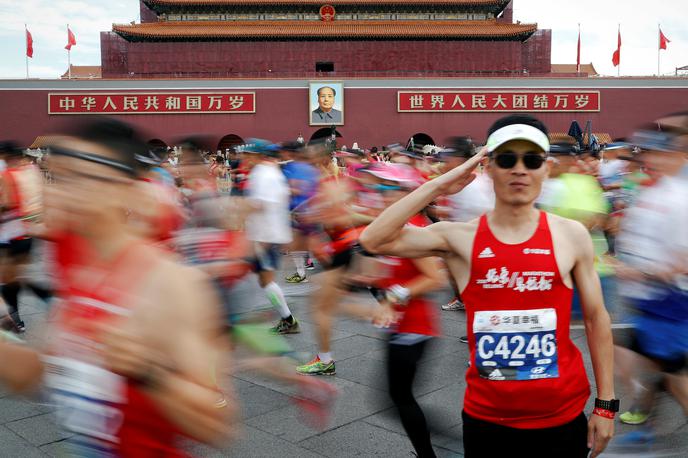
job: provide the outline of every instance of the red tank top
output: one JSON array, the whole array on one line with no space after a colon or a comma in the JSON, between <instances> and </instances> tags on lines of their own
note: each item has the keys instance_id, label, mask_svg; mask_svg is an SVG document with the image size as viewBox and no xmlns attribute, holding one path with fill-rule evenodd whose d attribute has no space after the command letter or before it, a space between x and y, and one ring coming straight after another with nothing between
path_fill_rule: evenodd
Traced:
<instances>
[{"instance_id":1,"label":"red tank top","mask_svg":"<svg viewBox=\"0 0 688 458\"><path fill-rule=\"evenodd\" d=\"M439 319L435 305L425 297L421 296L411 299L406 306L395 306L395 310L403 315L395 327L394 332L420 334L430 336L436 336L440 335ZM384 289L396 284L404 286L412 281L422 274L411 259L405 258L388 257L393 263L390 277L380 282L379 287ZM424 215L416 215L409 220L408 225L420 227L426 227L430 222Z\"/></svg>"},{"instance_id":2,"label":"red tank top","mask_svg":"<svg viewBox=\"0 0 688 458\"><path fill-rule=\"evenodd\" d=\"M122 457L187 457L175 447L175 440L181 435L177 428L168 420L150 398L132 382L103 368L103 362L99 352L98 326L129 314L126 302L132 299L128 294L153 263L139 254L135 246L128 247L109 267L99 284L90 284L79 278L78 270L91 263L90 248L84 239L70 234L62 234L56 238L57 245L56 261L61 282L60 301L54 311L55 338L47 358L46 381L59 407L70 414L63 418L63 427L75 434L70 441L86 454L99 453Z\"/></svg>"},{"instance_id":3,"label":"red tank top","mask_svg":"<svg viewBox=\"0 0 688 458\"><path fill-rule=\"evenodd\" d=\"M466 374L467 387L465 395L464 408L467 414L476 418L514 428L535 429L559 426L571 421L581 413L589 396L589 385L580 352L570 339L569 330L573 290L565 285L558 270L546 212L541 212L537 229L531 239L519 244L504 244L491 233L485 214L481 217L472 250L470 279L461 296L466 306L468 335L471 365Z\"/></svg>"}]
</instances>

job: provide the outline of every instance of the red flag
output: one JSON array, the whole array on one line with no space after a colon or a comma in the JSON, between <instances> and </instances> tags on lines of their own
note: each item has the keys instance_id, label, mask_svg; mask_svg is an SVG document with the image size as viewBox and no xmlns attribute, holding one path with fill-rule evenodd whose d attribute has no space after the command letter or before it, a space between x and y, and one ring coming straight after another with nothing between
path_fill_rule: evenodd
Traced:
<instances>
[{"instance_id":1,"label":"red flag","mask_svg":"<svg viewBox=\"0 0 688 458\"><path fill-rule=\"evenodd\" d=\"M71 47L77 44L75 36L69 27L68 28L68 43L65 47L65 49L70 50L71 50Z\"/></svg>"},{"instance_id":2,"label":"red flag","mask_svg":"<svg viewBox=\"0 0 688 458\"><path fill-rule=\"evenodd\" d=\"M33 41L31 33L26 28L26 56L32 58L33 56Z\"/></svg>"},{"instance_id":3,"label":"red flag","mask_svg":"<svg viewBox=\"0 0 688 458\"><path fill-rule=\"evenodd\" d=\"M622 44L620 32L620 30L619 29L618 36L618 41L617 50L613 53L612 62L615 67L619 65L620 63L621 44Z\"/></svg>"},{"instance_id":4,"label":"red flag","mask_svg":"<svg viewBox=\"0 0 688 458\"><path fill-rule=\"evenodd\" d=\"M577 52L576 69L577 73L580 73L580 67L581 47L581 40L580 27L579 30L577 48Z\"/></svg>"},{"instance_id":5,"label":"red flag","mask_svg":"<svg viewBox=\"0 0 688 458\"><path fill-rule=\"evenodd\" d=\"M666 50L667 48L667 43L670 43L670 41L663 33L660 28L659 33L659 49L663 49Z\"/></svg>"}]
</instances>

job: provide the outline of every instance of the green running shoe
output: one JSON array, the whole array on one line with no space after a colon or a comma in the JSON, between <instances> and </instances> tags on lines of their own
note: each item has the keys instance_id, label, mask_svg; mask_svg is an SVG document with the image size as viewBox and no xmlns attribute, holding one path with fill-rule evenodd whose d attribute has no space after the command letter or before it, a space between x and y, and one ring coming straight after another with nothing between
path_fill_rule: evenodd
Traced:
<instances>
[{"instance_id":1,"label":"green running shoe","mask_svg":"<svg viewBox=\"0 0 688 458\"><path fill-rule=\"evenodd\" d=\"M291 276L285 278L286 282L294 284L295 283L307 283L308 281L307 277L303 276L304 277L300 276L297 272Z\"/></svg>"},{"instance_id":2,"label":"green running shoe","mask_svg":"<svg viewBox=\"0 0 688 458\"><path fill-rule=\"evenodd\" d=\"M306 375L335 375L335 364L334 360L327 363L321 361L317 355L313 360L306 364L297 367L296 370L299 374Z\"/></svg>"},{"instance_id":3,"label":"green running shoe","mask_svg":"<svg viewBox=\"0 0 688 458\"><path fill-rule=\"evenodd\" d=\"M299 325L298 321L293 317L291 322L285 319L281 319L274 327L270 328L270 332L274 334L294 334L300 332Z\"/></svg>"},{"instance_id":4,"label":"green running shoe","mask_svg":"<svg viewBox=\"0 0 688 458\"><path fill-rule=\"evenodd\" d=\"M639 425L643 424L647 421L649 417L649 413L627 411L623 413L619 416L620 422L631 425Z\"/></svg>"}]
</instances>

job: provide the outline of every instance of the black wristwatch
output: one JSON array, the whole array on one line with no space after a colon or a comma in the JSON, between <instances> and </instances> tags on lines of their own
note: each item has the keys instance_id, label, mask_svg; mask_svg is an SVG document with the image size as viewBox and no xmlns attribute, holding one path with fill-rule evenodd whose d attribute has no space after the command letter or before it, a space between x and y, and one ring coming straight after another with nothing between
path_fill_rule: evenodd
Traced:
<instances>
[{"instance_id":1,"label":"black wristwatch","mask_svg":"<svg viewBox=\"0 0 688 458\"><path fill-rule=\"evenodd\" d=\"M619 412L620 403L618 399L604 400L598 399L600 398L595 398L595 408L599 408L613 412Z\"/></svg>"}]
</instances>

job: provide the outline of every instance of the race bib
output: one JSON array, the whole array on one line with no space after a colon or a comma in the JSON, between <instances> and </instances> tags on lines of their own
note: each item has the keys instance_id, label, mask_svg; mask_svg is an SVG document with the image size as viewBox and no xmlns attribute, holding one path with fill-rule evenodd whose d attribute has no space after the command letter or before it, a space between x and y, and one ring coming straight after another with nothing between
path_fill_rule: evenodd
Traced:
<instances>
[{"instance_id":1,"label":"race bib","mask_svg":"<svg viewBox=\"0 0 688 458\"><path fill-rule=\"evenodd\" d=\"M59 423L67 430L75 434L73 442L78 443L81 450L99 450L106 452L99 456L109 456L109 452L115 450L118 439L117 435L123 420L123 415L119 407L124 401L124 378L99 367L69 358L45 356L44 361L46 365L46 384L50 389L53 400L58 407L57 416Z\"/></svg>"},{"instance_id":2,"label":"race bib","mask_svg":"<svg viewBox=\"0 0 688 458\"><path fill-rule=\"evenodd\" d=\"M554 308L505 311L479 311L474 313L473 328L476 343L475 362L479 375L483 378L491 380L530 380L559 377L556 335L557 316Z\"/></svg>"}]
</instances>

